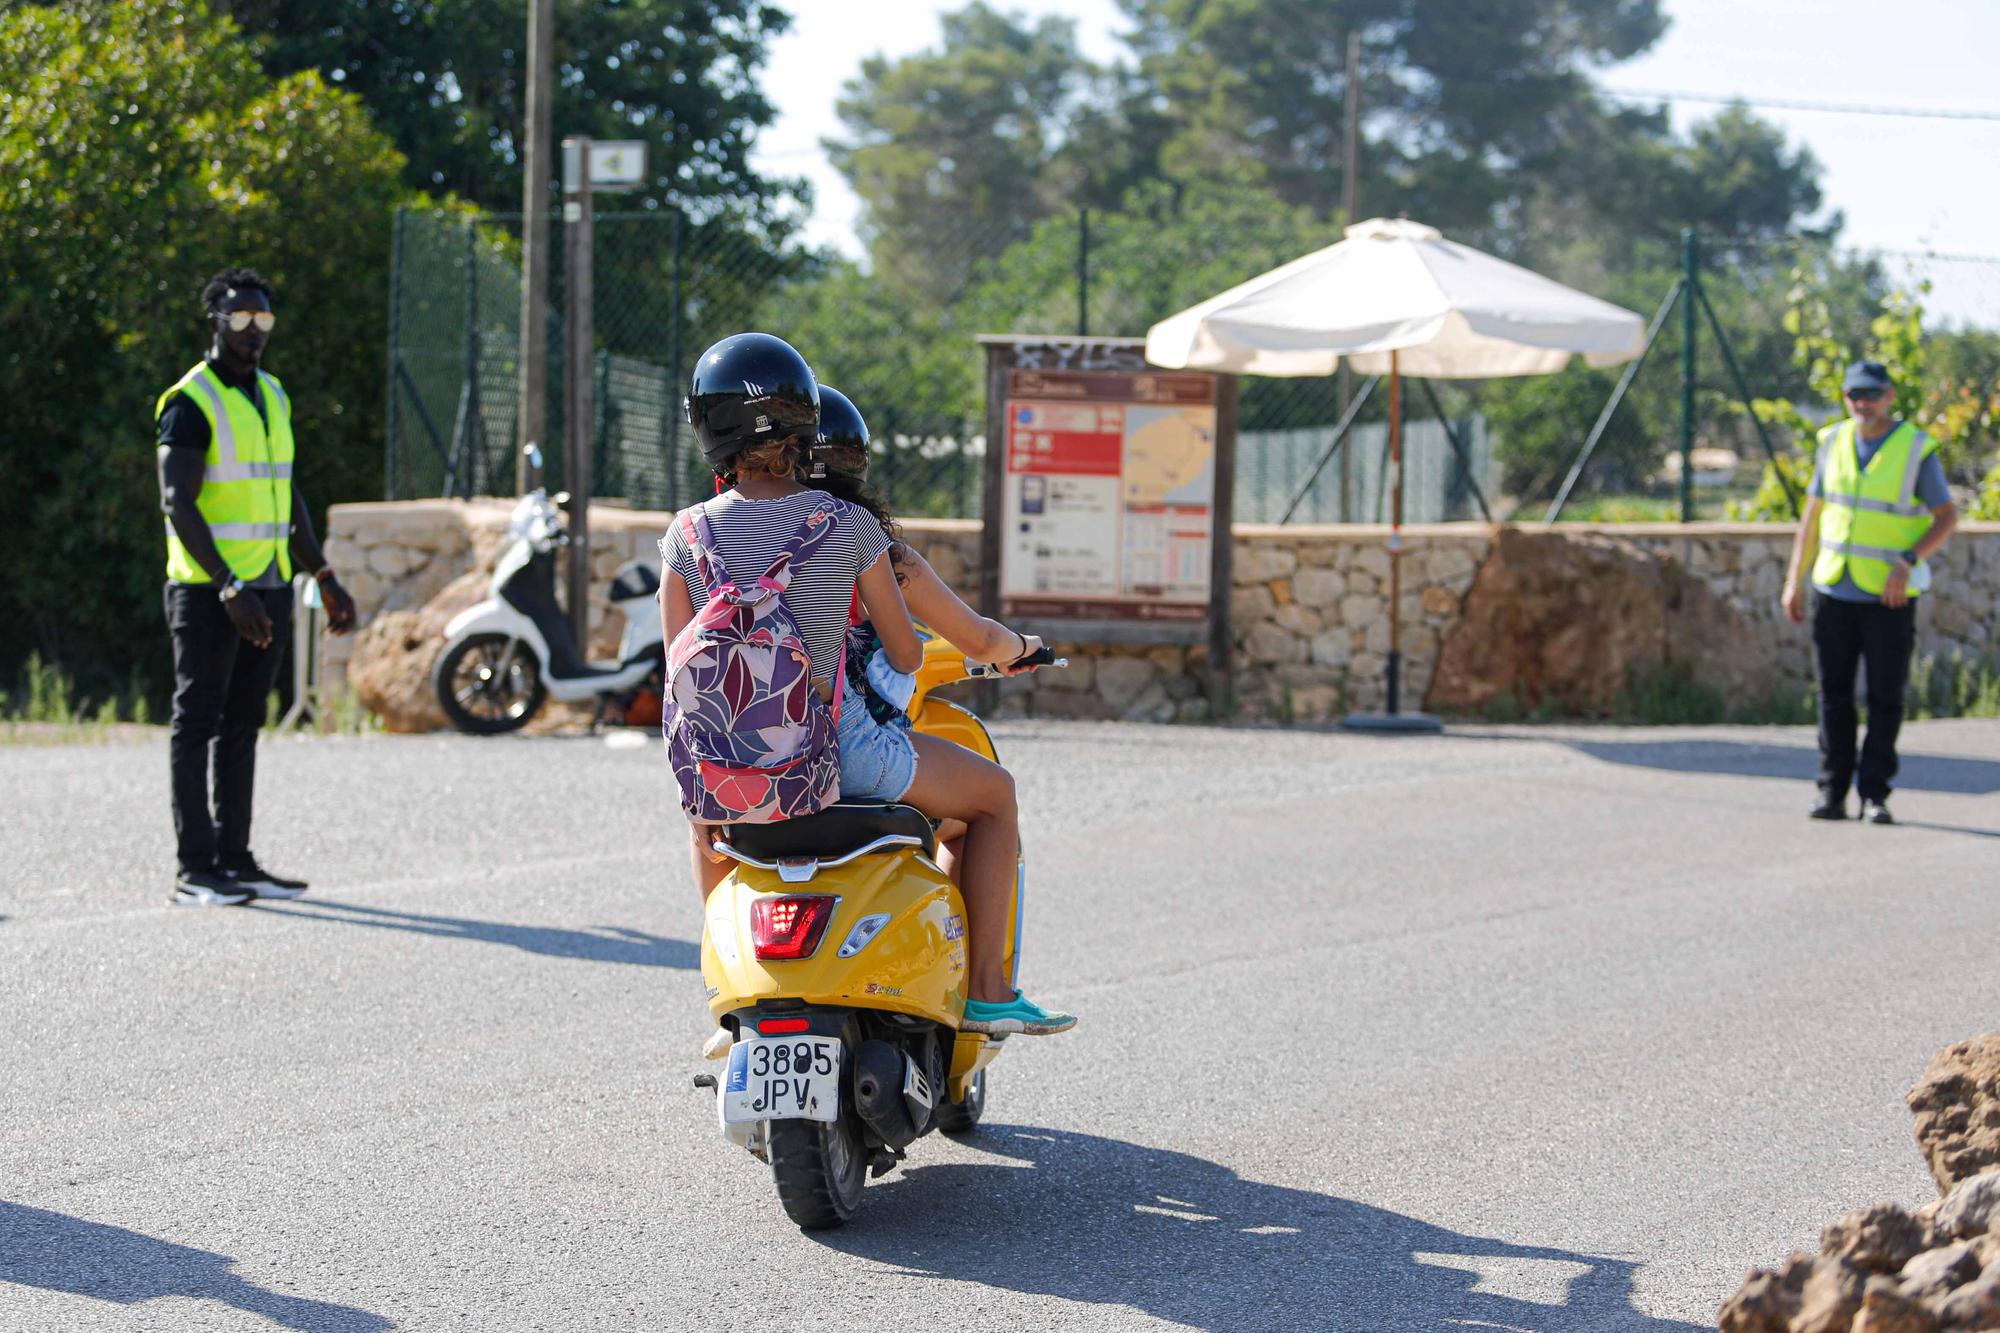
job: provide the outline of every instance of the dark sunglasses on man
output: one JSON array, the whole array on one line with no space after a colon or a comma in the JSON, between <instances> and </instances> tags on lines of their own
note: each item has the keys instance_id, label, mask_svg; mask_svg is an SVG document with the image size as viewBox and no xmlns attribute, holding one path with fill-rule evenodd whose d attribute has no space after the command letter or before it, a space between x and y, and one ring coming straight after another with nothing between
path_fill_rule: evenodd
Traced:
<instances>
[{"instance_id":1,"label":"dark sunglasses on man","mask_svg":"<svg viewBox=\"0 0 2000 1333\"><path fill-rule=\"evenodd\" d=\"M1883 397L1884 390L1877 388L1853 388L1845 391L1846 398L1852 401L1865 402L1875 401Z\"/></svg>"},{"instance_id":2,"label":"dark sunglasses on man","mask_svg":"<svg viewBox=\"0 0 2000 1333\"><path fill-rule=\"evenodd\" d=\"M241 333L254 324L259 331L268 333L274 328L276 316L272 311L262 311L236 310L222 316L229 331Z\"/></svg>"}]
</instances>

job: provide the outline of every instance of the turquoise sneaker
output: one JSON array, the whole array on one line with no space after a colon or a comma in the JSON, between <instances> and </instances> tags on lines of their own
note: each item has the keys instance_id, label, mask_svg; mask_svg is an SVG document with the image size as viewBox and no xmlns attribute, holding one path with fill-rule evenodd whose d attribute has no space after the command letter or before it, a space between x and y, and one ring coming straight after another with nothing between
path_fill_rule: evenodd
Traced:
<instances>
[{"instance_id":1,"label":"turquoise sneaker","mask_svg":"<svg viewBox=\"0 0 2000 1333\"><path fill-rule=\"evenodd\" d=\"M1075 1026L1078 1019L1072 1015L1048 1012L1031 1002L1017 989L1012 1000L1004 1003L968 1001L960 1027L962 1031L995 1034L1051 1035L1066 1031Z\"/></svg>"}]
</instances>

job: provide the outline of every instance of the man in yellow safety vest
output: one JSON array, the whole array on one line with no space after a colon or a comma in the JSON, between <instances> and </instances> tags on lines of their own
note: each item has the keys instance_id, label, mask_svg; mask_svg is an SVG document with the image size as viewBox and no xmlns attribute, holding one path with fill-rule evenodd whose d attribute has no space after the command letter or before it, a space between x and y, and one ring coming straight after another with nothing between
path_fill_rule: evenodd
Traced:
<instances>
[{"instance_id":1,"label":"man in yellow safety vest","mask_svg":"<svg viewBox=\"0 0 2000 1333\"><path fill-rule=\"evenodd\" d=\"M1896 747L1915 636L1916 601L1930 587L1929 559L1943 546L1958 520L1934 441L1911 423L1894 418L1895 388L1882 362L1860 360L1847 370L1843 390L1849 416L1819 432L1819 451L1782 596L1783 610L1794 624L1804 621L1806 570L1814 589L1812 637L1818 689L1819 801L1809 812L1814 819L1844 820L1849 784L1858 786L1864 819L1877 824L1894 823L1886 804L1898 766ZM1869 722L1857 769L1856 669L1865 661Z\"/></svg>"},{"instance_id":2,"label":"man in yellow safety vest","mask_svg":"<svg viewBox=\"0 0 2000 1333\"><path fill-rule=\"evenodd\" d=\"M170 770L180 869L170 901L192 905L237 905L258 897L296 897L307 884L262 870L249 850L256 743L289 634L293 553L319 582L331 633L346 633L355 623L355 606L326 563L293 474L294 444L289 394L259 364L275 320L272 285L250 268L229 268L211 278L200 297L213 336L206 356L160 396L156 404L157 458L167 551L164 603L172 638L175 680L171 719ZM211 814L209 772L212 759L215 803Z\"/></svg>"}]
</instances>

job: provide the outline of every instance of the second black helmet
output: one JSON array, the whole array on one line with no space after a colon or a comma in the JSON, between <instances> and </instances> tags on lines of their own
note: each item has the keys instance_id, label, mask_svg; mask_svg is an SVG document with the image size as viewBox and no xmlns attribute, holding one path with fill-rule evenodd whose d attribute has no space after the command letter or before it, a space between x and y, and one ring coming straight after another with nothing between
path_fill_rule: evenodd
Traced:
<instances>
[{"instance_id":1,"label":"second black helmet","mask_svg":"<svg viewBox=\"0 0 2000 1333\"><path fill-rule=\"evenodd\" d=\"M853 402L838 389L822 384L820 388L820 417L817 440L813 452L815 462L834 472L866 480L870 437L866 422Z\"/></svg>"},{"instance_id":2,"label":"second black helmet","mask_svg":"<svg viewBox=\"0 0 2000 1333\"><path fill-rule=\"evenodd\" d=\"M683 406L684 417L693 427L707 464L720 474L737 455L766 440L797 436L808 446L816 440L821 400L815 378L805 359L783 339L753 331L727 337L709 347L697 361Z\"/></svg>"}]
</instances>

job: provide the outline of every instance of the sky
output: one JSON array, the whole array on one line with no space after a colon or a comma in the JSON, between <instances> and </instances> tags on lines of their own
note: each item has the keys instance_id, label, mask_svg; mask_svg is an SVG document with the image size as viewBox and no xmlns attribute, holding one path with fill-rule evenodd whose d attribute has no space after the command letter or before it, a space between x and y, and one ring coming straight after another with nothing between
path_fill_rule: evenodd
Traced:
<instances>
[{"instance_id":1,"label":"sky","mask_svg":"<svg viewBox=\"0 0 2000 1333\"><path fill-rule=\"evenodd\" d=\"M1645 56L1596 72L1606 88L1902 108L2000 113L2000 4L1993 0L1727 0L1664 0L1671 27ZM1821 160L1826 205L1845 214L1844 241L1868 249L2000 256L2000 121L1872 117L1760 107L1758 111ZM772 45L764 82L780 117L761 137L752 161L773 173L806 176L817 200L806 239L854 253L859 204L817 144L841 131L833 108L843 85L870 54L905 55L940 45L939 14L959 8L963 0L792 0L793 29ZM2000 264L1925 263L1937 287L1931 305L1940 316L2000 326ZM1116 35L1127 26L1112 0L994 0L1002 9L1075 18L1085 55L1106 62L1126 54ZM1715 115L1717 105L1670 103L1678 127Z\"/></svg>"}]
</instances>

